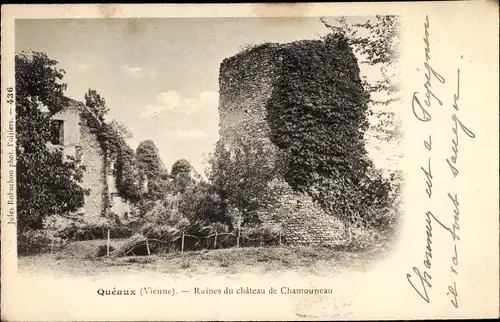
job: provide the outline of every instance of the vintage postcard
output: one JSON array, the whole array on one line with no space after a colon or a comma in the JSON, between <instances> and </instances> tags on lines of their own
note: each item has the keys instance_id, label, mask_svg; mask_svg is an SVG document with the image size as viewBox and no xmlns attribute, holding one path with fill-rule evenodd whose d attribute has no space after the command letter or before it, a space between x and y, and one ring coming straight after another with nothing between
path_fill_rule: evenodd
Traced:
<instances>
[{"instance_id":1,"label":"vintage postcard","mask_svg":"<svg viewBox=\"0 0 500 322\"><path fill-rule=\"evenodd\" d=\"M2 153L1 218L1 319L7 321L49 321L286 320L350 320L468 318L499 317L499 22L497 1L448 1L444 2L175 5L2 5L1 34Z\"/></svg>"}]
</instances>

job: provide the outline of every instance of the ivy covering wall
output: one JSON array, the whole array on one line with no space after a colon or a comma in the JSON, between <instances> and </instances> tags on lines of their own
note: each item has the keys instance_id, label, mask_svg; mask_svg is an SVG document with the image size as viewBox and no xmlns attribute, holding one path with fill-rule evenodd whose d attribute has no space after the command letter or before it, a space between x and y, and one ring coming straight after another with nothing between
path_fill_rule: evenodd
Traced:
<instances>
[{"instance_id":1,"label":"ivy covering wall","mask_svg":"<svg viewBox=\"0 0 500 322\"><path fill-rule=\"evenodd\" d=\"M271 141L284 152L285 173L284 177L294 190L308 193L327 211L350 220L367 219L373 216L369 207L383 204L387 198L388 185L372 171L373 165L365 147L364 133L368 127L367 119L369 94L363 89L357 59L345 38L340 34L323 41L301 41L280 46L277 50L278 76L273 85L273 91L266 107Z\"/></svg>"},{"instance_id":2,"label":"ivy covering wall","mask_svg":"<svg viewBox=\"0 0 500 322\"><path fill-rule=\"evenodd\" d=\"M123 198L133 203L139 201L142 192L138 178L139 178L134 152L127 144L124 137L120 134L119 130L115 128L110 124L105 123L103 118L101 118L90 107L81 105L81 109L83 118L91 130L95 135L103 151L106 162L114 160L116 171L114 175L116 179L115 183L118 191ZM109 206L105 204L105 209ZM108 198L107 193L105 198Z\"/></svg>"},{"instance_id":3,"label":"ivy covering wall","mask_svg":"<svg viewBox=\"0 0 500 322\"><path fill-rule=\"evenodd\" d=\"M267 106L268 121L271 128L271 139L279 148L287 151L289 156L287 170L285 177L292 187L302 190L310 187L317 176L348 176L354 180L364 173L369 163L364 145L363 134L368 125L366 116L368 95L362 88L357 60L344 39L338 38L329 42L317 41L300 42L289 44L279 49L278 53L281 62L279 78L274 84L274 90Z\"/></svg>"},{"instance_id":4,"label":"ivy covering wall","mask_svg":"<svg viewBox=\"0 0 500 322\"><path fill-rule=\"evenodd\" d=\"M328 213L342 219L365 226L380 225L391 203L388 197L390 184L382 178L379 171L374 168L365 146L364 132L368 129L369 94L363 87L357 59L347 41L342 35L333 35L323 40L307 40L284 44L268 43L253 47L224 60L221 65L219 82L220 94L220 104L221 138L230 145L242 140L269 142L283 178L294 191L307 194Z\"/></svg>"}]
</instances>

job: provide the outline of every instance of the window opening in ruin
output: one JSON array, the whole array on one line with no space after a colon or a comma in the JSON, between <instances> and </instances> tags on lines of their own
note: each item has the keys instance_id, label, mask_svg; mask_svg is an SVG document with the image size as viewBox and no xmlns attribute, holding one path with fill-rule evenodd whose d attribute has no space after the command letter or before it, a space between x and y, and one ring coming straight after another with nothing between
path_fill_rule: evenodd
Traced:
<instances>
[{"instance_id":1,"label":"window opening in ruin","mask_svg":"<svg viewBox=\"0 0 500 322\"><path fill-rule=\"evenodd\" d=\"M117 170L115 164L115 162L114 161L110 161L108 164L108 173L112 174L111 175L116 177L118 175Z\"/></svg>"},{"instance_id":2,"label":"window opening in ruin","mask_svg":"<svg viewBox=\"0 0 500 322\"><path fill-rule=\"evenodd\" d=\"M81 162L82 160L82 150L81 146L77 145L75 148L75 161L77 162Z\"/></svg>"},{"instance_id":3,"label":"window opening in ruin","mask_svg":"<svg viewBox=\"0 0 500 322\"><path fill-rule=\"evenodd\" d=\"M64 121L62 120L52 120L51 123L51 143L55 145L64 145Z\"/></svg>"},{"instance_id":4,"label":"window opening in ruin","mask_svg":"<svg viewBox=\"0 0 500 322\"><path fill-rule=\"evenodd\" d=\"M78 204L79 206L77 210L76 211L77 214L84 214L85 212L85 193L83 190L82 192L76 195L76 197L78 200Z\"/></svg>"}]
</instances>

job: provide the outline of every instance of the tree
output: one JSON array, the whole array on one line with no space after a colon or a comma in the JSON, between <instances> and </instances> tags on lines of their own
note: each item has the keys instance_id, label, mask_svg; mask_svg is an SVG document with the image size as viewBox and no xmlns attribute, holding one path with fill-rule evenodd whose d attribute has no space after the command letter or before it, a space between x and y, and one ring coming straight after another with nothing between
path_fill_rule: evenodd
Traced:
<instances>
[{"instance_id":1,"label":"tree","mask_svg":"<svg viewBox=\"0 0 500 322\"><path fill-rule=\"evenodd\" d=\"M159 155L159 151L153 141L149 140L140 142L136 150L136 160L140 175L147 179L148 192L145 195L146 198L153 200L160 200L165 194L168 181L168 173L163 164Z\"/></svg>"},{"instance_id":2,"label":"tree","mask_svg":"<svg viewBox=\"0 0 500 322\"><path fill-rule=\"evenodd\" d=\"M115 120L112 120L109 124L110 127L115 131L116 135L120 137L124 140L125 140L133 138L133 136L130 130L122 123Z\"/></svg>"},{"instance_id":3,"label":"tree","mask_svg":"<svg viewBox=\"0 0 500 322\"><path fill-rule=\"evenodd\" d=\"M401 99L399 86L397 82L399 74L400 43L399 30L400 22L398 16L384 15L378 15L362 23L348 23L345 17L337 18L334 23L328 23L324 17L319 20L332 32L324 38L329 39L342 35L357 55L361 64L368 65L374 71L379 71L378 76L371 79L363 78L363 84L366 91L370 93L370 100L368 104L368 111L370 126L365 133L365 140L378 149L385 144L397 145L401 136L400 123L393 108L398 107ZM361 188L360 192L364 197L350 200L344 196L339 199L334 196L323 200L338 200L338 202L332 201L327 208L361 209L361 213L367 214L363 220L371 225L391 226L396 220L397 211L394 211L394 205L397 201L402 179L398 170L390 169L388 178L383 178L380 171L370 166L366 175L358 186L353 186L351 191ZM394 153L395 149L391 146L391 151L383 154L387 160L396 160L400 158L400 153ZM352 186L352 182L339 182L337 184L343 187ZM333 182L324 182L324 186L331 186ZM334 186L328 191L335 191Z\"/></svg>"},{"instance_id":4,"label":"tree","mask_svg":"<svg viewBox=\"0 0 500 322\"><path fill-rule=\"evenodd\" d=\"M336 25L329 24L324 18L319 19L323 24L333 32L325 37L328 38L335 34L343 34L348 40L349 44L353 47L354 51L362 57L361 63L379 67L381 72L381 79L377 80L371 84L367 84L371 92L382 92L387 99L372 102L380 104L387 104L400 98L396 96L399 90L397 84L393 81L396 70L394 70L399 61L400 49L399 51L400 40L398 30L400 22L398 16L384 15L376 15L374 21L368 20L364 23L348 24L345 17L336 18Z\"/></svg>"},{"instance_id":5,"label":"tree","mask_svg":"<svg viewBox=\"0 0 500 322\"><path fill-rule=\"evenodd\" d=\"M187 173L191 172L192 168L192 167L188 161L184 159L179 159L181 160L177 160L172 166L171 173L171 177L174 178L175 178L177 174L182 172Z\"/></svg>"},{"instance_id":6,"label":"tree","mask_svg":"<svg viewBox=\"0 0 500 322\"><path fill-rule=\"evenodd\" d=\"M159 152L155 144L152 140L148 140L140 142L136 150L136 158L140 168L146 175L151 176L161 174L164 170L163 164L159 155Z\"/></svg>"},{"instance_id":7,"label":"tree","mask_svg":"<svg viewBox=\"0 0 500 322\"><path fill-rule=\"evenodd\" d=\"M325 37L331 37L336 34L341 34L345 36L350 44L361 59L361 63L372 66L374 70L380 70L378 77L369 81L365 77L364 86L371 94L371 107L370 112L374 115L373 125L369 134L380 140L388 141L397 139L400 134L400 127L395 114L388 106L401 100L399 84L395 81L399 78L399 65L400 45L399 28L400 22L398 16L384 15L378 15L373 19L368 20L364 23L349 24L345 17L337 18L333 24L328 23L324 17L319 20L333 32Z\"/></svg>"},{"instance_id":8,"label":"tree","mask_svg":"<svg viewBox=\"0 0 500 322\"><path fill-rule=\"evenodd\" d=\"M142 196L142 189L140 185L140 181L138 180L139 174L139 170L135 158L134 151L128 145L122 147L116 158L116 188L124 198L134 203L139 202Z\"/></svg>"},{"instance_id":9,"label":"tree","mask_svg":"<svg viewBox=\"0 0 500 322\"><path fill-rule=\"evenodd\" d=\"M189 186L180 197L179 210L182 214L192 222L197 221L201 223L205 226L215 223L220 223L231 228L231 219L227 213L226 205L222 202L221 197L215 190L212 185L203 181L199 182Z\"/></svg>"},{"instance_id":10,"label":"tree","mask_svg":"<svg viewBox=\"0 0 500 322\"><path fill-rule=\"evenodd\" d=\"M188 187L194 184L194 180L191 176L192 167L187 160L183 159L178 160L173 164L170 176L172 179L170 190L175 193L184 193Z\"/></svg>"},{"instance_id":11,"label":"tree","mask_svg":"<svg viewBox=\"0 0 500 322\"><path fill-rule=\"evenodd\" d=\"M266 153L266 147L264 143L259 141L253 142L240 142L229 149L225 147L223 143L219 141L216 146L215 152L211 161L211 171L209 174L209 180L212 186L212 191L218 195L223 204L222 208L226 211L226 216L231 216L233 209L237 209L242 215L242 225L248 225L260 223L258 216L258 211L267 209L275 205L278 201L279 192L274 190L269 184L276 176L278 170L270 153ZM238 218L232 218L234 223Z\"/></svg>"},{"instance_id":12,"label":"tree","mask_svg":"<svg viewBox=\"0 0 500 322\"><path fill-rule=\"evenodd\" d=\"M87 93L84 96L85 101L85 105L89 108L100 121L103 122L105 121L105 117L109 111L109 108L106 107L105 99L95 90L89 89Z\"/></svg>"},{"instance_id":13,"label":"tree","mask_svg":"<svg viewBox=\"0 0 500 322\"><path fill-rule=\"evenodd\" d=\"M139 170L135 160L134 151L128 145L126 140L132 138L132 134L125 125L115 120L108 123L105 121L109 109L106 105L104 97L95 90L89 89L84 96L86 109L83 110L83 115L88 125L96 136L103 151L105 151L104 157L109 161L116 159L116 188L124 198L134 203L138 202L142 195L142 191L139 178Z\"/></svg>"},{"instance_id":14,"label":"tree","mask_svg":"<svg viewBox=\"0 0 500 322\"><path fill-rule=\"evenodd\" d=\"M50 215L68 213L74 211L83 205L83 198L85 191L78 185L82 178L82 171L74 162L64 162L62 153L56 149L48 149L47 144L50 140L50 117L67 106L68 102L64 95L66 85L62 81L64 74L64 70L57 68L57 61L50 59L45 53L35 52L28 54L24 52L15 56L16 102L16 126L17 138L16 142L17 160L17 200L18 228L22 231L26 229L37 229L42 228L44 218Z\"/></svg>"}]
</instances>

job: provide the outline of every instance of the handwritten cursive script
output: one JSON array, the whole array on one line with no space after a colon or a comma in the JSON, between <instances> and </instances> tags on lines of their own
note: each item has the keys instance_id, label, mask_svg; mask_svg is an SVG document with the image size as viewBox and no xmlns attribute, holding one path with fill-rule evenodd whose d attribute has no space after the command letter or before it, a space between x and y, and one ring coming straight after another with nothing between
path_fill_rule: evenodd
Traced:
<instances>
[{"instance_id":1,"label":"handwritten cursive script","mask_svg":"<svg viewBox=\"0 0 500 322\"><path fill-rule=\"evenodd\" d=\"M422 122L427 122L433 120L428 109L431 107L433 100L440 105L444 105L441 100L436 94L432 86L432 80L435 79L441 84L445 84L445 78L432 67L431 63L431 50L429 36L430 38L430 31L429 33L430 23L427 15L424 24L424 36L423 40L425 45L425 61L423 65L425 69L425 76L426 80L424 84L425 93L424 106L423 106L418 92L414 92L412 102L412 110L415 117Z\"/></svg>"},{"instance_id":2,"label":"handwritten cursive script","mask_svg":"<svg viewBox=\"0 0 500 322\"><path fill-rule=\"evenodd\" d=\"M454 112L451 117L452 121L452 131L453 135L451 147L452 151L452 154L450 158L446 160L453 176L453 180L455 180L459 174L458 166L459 144L459 134L463 133L470 138L475 138L475 134L459 120L458 114L459 110L460 88L460 69L457 69L457 88L453 98L453 108ZM459 223L460 211L460 204L458 198L458 193L448 192L447 195L452 205L453 220L452 221L451 228L445 227L450 233L453 241L452 246L452 252L450 270L454 276L458 275L459 257L458 243L460 239L459 233L460 227ZM448 291L447 295L451 296L450 302L457 308L459 307L458 300L457 282L454 280L448 287Z\"/></svg>"},{"instance_id":3,"label":"handwritten cursive script","mask_svg":"<svg viewBox=\"0 0 500 322\"><path fill-rule=\"evenodd\" d=\"M455 112L452 116L453 125L452 130L454 137L452 140L452 153L451 157L446 160L452 173L455 178L459 173L457 166L459 147L459 133L463 132L467 136L470 138L475 138L475 134L464 125L459 119ZM460 68L457 71L457 90L454 96L454 100L453 107L456 113L459 111L459 107L460 81Z\"/></svg>"},{"instance_id":4,"label":"handwritten cursive script","mask_svg":"<svg viewBox=\"0 0 500 322\"><path fill-rule=\"evenodd\" d=\"M407 273L406 278L411 287L425 302L430 303L431 299L429 290L433 285L431 269L436 256L433 257L433 235L439 230L444 231L451 237L452 245L450 270L452 274L452 282L448 284L447 295L451 297L450 302L458 309L458 292L457 283L455 279L458 274L459 259L460 223L459 225L460 207L458 192L448 192L446 196L451 204L451 223L448 224L437 216L429 209L425 211L425 226L426 240L424 256L422 260L422 266L413 266L412 273ZM433 85L446 84L446 79L433 67L431 59L430 21L427 15L424 24L424 54L425 60L423 64L425 80L423 86L426 97L422 100L418 91L414 92L412 100L412 113L420 123L427 123L432 121L433 105L446 106L439 93L439 87ZM452 175L452 180L456 179L460 172L459 167L459 143L463 137L475 138L475 134L464 123L459 117L460 83L460 69L457 69L457 81L456 90L453 96L452 112L451 116L452 124L451 130L453 135L451 142L451 155L446 160ZM426 165L420 167L425 179L425 194L428 200L437 197L433 195L433 180L435 175L432 171L432 163L431 152L433 148L432 141L432 134L428 134L423 143L427 157Z\"/></svg>"}]
</instances>

